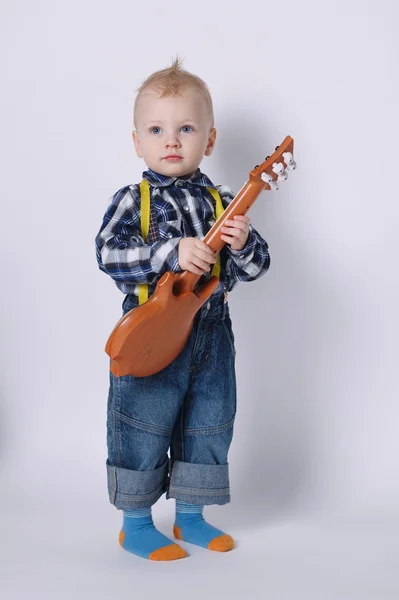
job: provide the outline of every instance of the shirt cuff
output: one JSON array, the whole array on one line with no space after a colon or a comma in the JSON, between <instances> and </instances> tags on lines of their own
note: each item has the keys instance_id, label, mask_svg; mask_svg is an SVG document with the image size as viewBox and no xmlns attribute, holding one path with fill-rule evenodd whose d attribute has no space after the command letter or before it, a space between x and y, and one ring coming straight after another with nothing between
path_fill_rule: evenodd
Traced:
<instances>
[{"instance_id":1,"label":"shirt cuff","mask_svg":"<svg viewBox=\"0 0 399 600\"><path fill-rule=\"evenodd\" d=\"M233 250L228 244L227 247L228 251L237 263L241 265L251 261L253 257L256 241L255 239L251 239L251 233L250 233L243 249L239 250Z\"/></svg>"}]
</instances>

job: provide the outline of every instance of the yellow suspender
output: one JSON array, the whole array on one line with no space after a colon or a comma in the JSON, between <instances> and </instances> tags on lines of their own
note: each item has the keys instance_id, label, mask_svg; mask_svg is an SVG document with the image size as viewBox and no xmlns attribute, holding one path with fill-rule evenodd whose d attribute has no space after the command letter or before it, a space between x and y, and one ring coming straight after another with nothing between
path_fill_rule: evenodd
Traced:
<instances>
[{"instance_id":1,"label":"yellow suspender","mask_svg":"<svg viewBox=\"0 0 399 600\"><path fill-rule=\"evenodd\" d=\"M223 214L224 210L220 196L217 190L211 188L207 188L210 193L215 200L216 204L216 222L222 214ZM211 275L220 278L220 254L217 255L217 261L214 266Z\"/></svg>"},{"instance_id":2,"label":"yellow suspender","mask_svg":"<svg viewBox=\"0 0 399 600\"><path fill-rule=\"evenodd\" d=\"M147 180L143 180L140 185L141 201L141 232L145 243L148 237L150 216L150 195L149 184ZM139 284L139 306L148 300L148 284Z\"/></svg>"},{"instance_id":3,"label":"yellow suspender","mask_svg":"<svg viewBox=\"0 0 399 600\"><path fill-rule=\"evenodd\" d=\"M150 217L150 192L149 185L147 180L143 180L140 185L141 199L141 232L145 243L148 237ZM216 189L211 188L207 188L214 199L216 203L216 222L223 213L224 210L220 196ZM148 300L148 284L139 284L139 306ZM217 261L213 268L211 275L219 278L220 274L220 255L217 255Z\"/></svg>"}]
</instances>

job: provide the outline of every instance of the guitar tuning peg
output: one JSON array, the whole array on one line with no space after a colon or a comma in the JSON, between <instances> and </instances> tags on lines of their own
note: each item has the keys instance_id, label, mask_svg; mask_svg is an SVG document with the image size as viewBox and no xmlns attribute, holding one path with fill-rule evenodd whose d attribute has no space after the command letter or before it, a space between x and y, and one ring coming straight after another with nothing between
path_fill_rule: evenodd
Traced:
<instances>
[{"instance_id":1,"label":"guitar tuning peg","mask_svg":"<svg viewBox=\"0 0 399 600\"><path fill-rule=\"evenodd\" d=\"M286 171L285 172L284 164L280 162L281 163L274 163L272 169L278 176L278 181L284 181L287 179L288 175Z\"/></svg>"},{"instance_id":2,"label":"guitar tuning peg","mask_svg":"<svg viewBox=\"0 0 399 600\"><path fill-rule=\"evenodd\" d=\"M275 191L279 190L279 187L276 181L273 180L273 181L269 183L269 185L273 191Z\"/></svg>"},{"instance_id":3,"label":"guitar tuning peg","mask_svg":"<svg viewBox=\"0 0 399 600\"><path fill-rule=\"evenodd\" d=\"M270 157L271 156L266 156L265 159L266 162Z\"/></svg>"},{"instance_id":4,"label":"guitar tuning peg","mask_svg":"<svg viewBox=\"0 0 399 600\"><path fill-rule=\"evenodd\" d=\"M290 170L295 170L297 165L293 158L293 156L291 152L285 152L284 154L283 152L283 157L284 161L287 165L287 170L292 171Z\"/></svg>"},{"instance_id":5,"label":"guitar tuning peg","mask_svg":"<svg viewBox=\"0 0 399 600\"><path fill-rule=\"evenodd\" d=\"M273 180L272 176L267 173L268 172L263 172L261 175L261 179L269 185L272 190L276 191L280 188L279 187L276 181Z\"/></svg>"},{"instance_id":6,"label":"guitar tuning peg","mask_svg":"<svg viewBox=\"0 0 399 600\"><path fill-rule=\"evenodd\" d=\"M276 146L275 151L277 151L278 150L280 146Z\"/></svg>"},{"instance_id":7,"label":"guitar tuning peg","mask_svg":"<svg viewBox=\"0 0 399 600\"><path fill-rule=\"evenodd\" d=\"M271 175L270 175L266 172L262 172L261 175L261 179L265 182L269 184L273 179Z\"/></svg>"}]
</instances>

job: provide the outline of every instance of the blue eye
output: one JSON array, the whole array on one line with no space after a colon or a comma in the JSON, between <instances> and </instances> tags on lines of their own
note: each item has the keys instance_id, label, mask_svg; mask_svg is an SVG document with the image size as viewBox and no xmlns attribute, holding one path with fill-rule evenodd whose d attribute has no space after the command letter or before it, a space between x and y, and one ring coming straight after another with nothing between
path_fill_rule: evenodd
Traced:
<instances>
[{"instance_id":1,"label":"blue eye","mask_svg":"<svg viewBox=\"0 0 399 600\"><path fill-rule=\"evenodd\" d=\"M182 126L181 129L184 133L188 133L189 131L193 131L193 127L189 126Z\"/></svg>"},{"instance_id":2,"label":"blue eye","mask_svg":"<svg viewBox=\"0 0 399 600\"><path fill-rule=\"evenodd\" d=\"M156 134L160 133L161 129L160 127L152 127L150 130L151 133Z\"/></svg>"}]
</instances>

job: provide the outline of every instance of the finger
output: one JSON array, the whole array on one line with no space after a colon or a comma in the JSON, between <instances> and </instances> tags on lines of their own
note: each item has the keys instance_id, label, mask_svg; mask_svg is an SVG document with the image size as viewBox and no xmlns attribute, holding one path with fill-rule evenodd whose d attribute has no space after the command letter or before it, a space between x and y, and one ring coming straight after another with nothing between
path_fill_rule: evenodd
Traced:
<instances>
[{"instance_id":1,"label":"finger","mask_svg":"<svg viewBox=\"0 0 399 600\"><path fill-rule=\"evenodd\" d=\"M237 242L237 238L236 237L224 234L220 237L225 241L230 244Z\"/></svg>"},{"instance_id":2,"label":"finger","mask_svg":"<svg viewBox=\"0 0 399 600\"><path fill-rule=\"evenodd\" d=\"M215 254L213 253L209 253L201 249L196 249L192 252L197 258L208 263L209 264L213 264L215 263L217 259Z\"/></svg>"},{"instance_id":3,"label":"finger","mask_svg":"<svg viewBox=\"0 0 399 600\"><path fill-rule=\"evenodd\" d=\"M249 227L248 223L245 221L234 221L234 222L229 220L229 221L226 222L226 227L231 228L238 228L243 230L244 231L248 231ZM224 228L223 226L222 231Z\"/></svg>"},{"instance_id":4,"label":"finger","mask_svg":"<svg viewBox=\"0 0 399 600\"><path fill-rule=\"evenodd\" d=\"M199 249L213 257L217 256L216 255L216 252L215 252L204 242L198 239L196 239L195 242L195 247Z\"/></svg>"},{"instance_id":5,"label":"finger","mask_svg":"<svg viewBox=\"0 0 399 600\"><path fill-rule=\"evenodd\" d=\"M203 271L201 272L209 272L211 269L209 262L202 260L196 256L195 256L191 258L191 262L200 269Z\"/></svg>"},{"instance_id":6,"label":"finger","mask_svg":"<svg viewBox=\"0 0 399 600\"><path fill-rule=\"evenodd\" d=\"M225 234L241 240L247 235L247 230L237 228L233 227L228 227L230 228L222 228L222 230Z\"/></svg>"},{"instance_id":7,"label":"finger","mask_svg":"<svg viewBox=\"0 0 399 600\"><path fill-rule=\"evenodd\" d=\"M246 222L249 226L250 222L250 218L245 215L235 215L233 221L233 222L237 222L241 221Z\"/></svg>"},{"instance_id":8,"label":"finger","mask_svg":"<svg viewBox=\"0 0 399 600\"><path fill-rule=\"evenodd\" d=\"M207 271L203 271L205 270L199 268L193 263L189 263L187 268L185 269L193 273L198 275L202 275L206 272L208 272L208 268Z\"/></svg>"}]
</instances>

